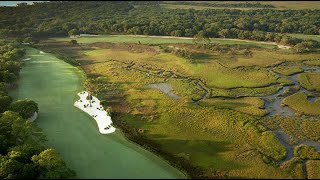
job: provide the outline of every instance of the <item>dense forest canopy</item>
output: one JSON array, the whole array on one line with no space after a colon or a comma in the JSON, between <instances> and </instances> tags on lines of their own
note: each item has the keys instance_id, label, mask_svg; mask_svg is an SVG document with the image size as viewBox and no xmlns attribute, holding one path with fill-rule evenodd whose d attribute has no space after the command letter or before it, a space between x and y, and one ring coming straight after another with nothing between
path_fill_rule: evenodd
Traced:
<instances>
[{"instance_id":1,"label":"dense forest canopy","mask_svg":"<svg viewBox=\"0 0 320 180\"><path fill-rule=\"evenodd\" d=\"M0 28L2 36L31 36L38 37L67 36L69 31L73 30L80 33L99 34L130 34L182 36L192 37L200 32L209 37L219 37L248 39L253 35L258 40L262 40L267 32L278 33L296 33L311 34L315 35L320 34L319 30L320 24L320 10L313 10L309 9L299 10L279 10L271 8L261 9L255 9L244 11L237 9L208 9L204 10L184 9L170 9L162 7L159 2L110 1L106 2L102 1L88 1L84 2L78 1L67 2L58 1L54 2L37 2L33 5L20 5L17 7L0 7Z\"/></svg>"}]
</instances>

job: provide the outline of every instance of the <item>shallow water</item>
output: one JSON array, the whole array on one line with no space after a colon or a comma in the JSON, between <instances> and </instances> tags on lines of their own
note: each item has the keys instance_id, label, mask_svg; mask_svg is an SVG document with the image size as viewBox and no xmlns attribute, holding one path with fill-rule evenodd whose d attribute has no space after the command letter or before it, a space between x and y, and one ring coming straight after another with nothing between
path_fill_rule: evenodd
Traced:
<instances>
[{"instance_id":1,"label":"shallow water","mask_svg":"<svg viewBox=\"0 0 320 180\"><path fill-rule=\"evenodd\" d=\"M170 84L166 83L152 83L154 84L149 84L145 87L157 89L166 94L172 98L176 100L180 99L180 97L172 92L172 88Z\"/></svg>"},{"instance_id":2,"label":"shallow water","mask_svg":"<svg viewBox=\"0 0 320 180\"><path fill-rule=\"evenodd\" d=\"M295 111L290 108L286 106L281 106L281 103L286 96L288 96L289 95L284 92L286 92L291 88L295 86L296 87L300 87L298 88L300 89L290 93L288 94L292 94L298 92L303 92L308 95L308 99L310 102L314 102L319 96L319 92L311 91L307 90L300 86L298 79L298 75L302 73L298 73L287 77L289 79L294 82L294 84L289 86L285 86L278 91L278 92L274 94L269 96L265 96L261 97L265 102L265 107L268 111L269 112L268 116L273 116L277 114L279 115L286 116L295 117ZM290 145L289 142L290 141L288 135L283 132L282 129L279 129L274 131L274 132L276 136L279 140L282 145L287 149L287 156L282 162L289 160L294 156L293 151L294 147L301 144L305 144L309 146L313 147L318 151L320 151L320 146L319 142L313 141L312 140L300 141L295 145ZM320 72L320 67L306 67L308 68L304 68L304 72ZM268 69L268 70L276 75L281 78L286 76L280 74L275 72L270 69Z\"/></svg>"},{"instance_id":3,"label":"shallow water","mask_svg":"<svg viewBox=\"0 0 320 180\"><path fill-rule=\"evenodd\" d=\"M304 72L298 73L288 76L288 79L295 83L292 85L287 86L283 86L278 92L274 94L269 96L265 96L261 97L265 102L265 107L268 111L269 112L268 116L272 116L278 114L284 116L296 117L295 116L295 111L290 108L286 106L281 106L281 103L286 96L286 92L287 92L293 87L299 87L299 90L294 91L289 94L292 94L298 92L303 92L308 95L308 99L310 102L314 102L319 96L320 93L312 91L310 91L300 86L298 79L298 75L305 72L320 72L320 67L306 67L305 69L304 67ZM286 77L269 69L268 70L273 73L277 76L281 78Z\"/></svg>"},{"instance_id":4,"label":"shallow water","mask_svg":"<svg viewBox=\"0 0 320 180\"><path fill-rule=\"evenodd\" d=\"M64 158L68 166L76 171L79 178L186 178L182 173L168 164L167 162L155 155L126 140L119 130L114 133L107 135L103 135L99 133L97 125L94 119L85 113L73 106L73 104L78 98L77 93L84 90L82 86L84 75L81 71L50 54L40 54L38 50L29 48L26 55L32 59L26 62L20 74L20 78L17 89L9 93L15 99L29 98L36 101L39 106L39 117L35 122L42 128L48 140L47 146L56 148Z\"/></svg>"}]
</instances>

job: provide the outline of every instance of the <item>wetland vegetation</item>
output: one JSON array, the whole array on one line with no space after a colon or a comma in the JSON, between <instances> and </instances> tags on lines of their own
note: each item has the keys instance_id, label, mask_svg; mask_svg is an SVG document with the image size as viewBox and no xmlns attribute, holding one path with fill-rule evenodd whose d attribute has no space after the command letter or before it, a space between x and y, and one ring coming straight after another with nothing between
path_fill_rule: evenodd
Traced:
<instances>
[{"instance_id":1,"label":"wetland vegetation","mask_svg":"<svg viewBox=\"0 0 320 180\"><path fill-rule=\"evenodd\" d=\"M15 17L9 17L14 7L1 7L0 11L4 16L0 17L1 33L5 40L15 42L18 47L27 43L31 46L47 53L49 60L60 59L82 70L86 75L84 87L100 100L103 107L108 110L115 127L121 131L127 139L160 156L182 172L177 172L150 155L142 154L152 160L146 161L138 160L142 167L159 167L158 176L181 178L183 171L190 178L319 178L320 148L320 116L319 101L320 73L319 4L315 3L315 7L311 9L308 2L303 9L296 3L256 2L237 3L227 2L123 2L46 2L33 5L21 5L16 8ZM98 168L90 173L74 157L91 162L90 158L80 153L69 157L60 135L47 131L52 144L56 146L68 163L83 177L119 177L125 174L134 174L134 169L109 172L109 176L102 172L103 167L109 167L102 157L108 148L115 153L104 141L120 148L122 152L130 151L120 145L127 142L117 136L100 136L89 131L93 129L88 119L79 115L78 119L87 120L75 122L80 128L80 134L73 134L66 127L60 130L76 143L84 140L88 141L86 148L99 148L93 151L93 159L100 159ZM0 76L2 83L0 89L4 88L6 83L15 81L20 67L14 63L5 61L7 57L21 58L24 53L8 53L4 49L2 57L6 69L1 72ZM26 102L14 101L4 92L0 100L6 105L0 109L5 114L7 109L18 112L22 118L31 115L24 112ZM73 83L65 83L63 87L68 88L80 82L73 75L60 71L59 79L71 78ZM52 120L55 112L48 112L52 119L38 123L45 129L56 124ZM128 167L122 164L123 160L120 155L113 158L115 168ZM79 135L83 133L98 140L91 143L89 139ZM61 119L57 122L70 124L75 118L70 116L68 123ZM35 163L39 157L49 152L39 154L32 159ZM36 106L30 105L30 111L39 111ZM132 161L141 156L132 152ZM35 56L33 61L47 61ZM136 177L153 177L151 173ZM66 65L55 66L51 67L63 69ZM51 71L52 80L58 77ZM153 160L158 161L161 165L153 165ZM73 111L65 103L66 111ZM45 99L39 99L39 103L44 103ZM70 148L78 149L74 143ZM73 98L63 96L67 101ZM10 153L7 158L14 158Z\"/></svg>"}]
</instances>

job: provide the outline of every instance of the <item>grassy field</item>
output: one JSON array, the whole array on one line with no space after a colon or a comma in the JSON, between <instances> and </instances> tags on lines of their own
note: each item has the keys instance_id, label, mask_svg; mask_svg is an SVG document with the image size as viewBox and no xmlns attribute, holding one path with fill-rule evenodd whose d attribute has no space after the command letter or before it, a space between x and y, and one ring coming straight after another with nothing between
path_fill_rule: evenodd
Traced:
<instances>
[{"instance_id":1,"label":"grassy field","mask_svg":"<svg viewBox=\"0 0 320 180\"><path fill-rule=\"evenodd\" d=\"M212 7L208 6L194 5L184 5L180 4L182 5L174 4L160 4L162 7L172 9L191 9L191 8L196 10L213 9L227 9L223 7ZM252 10L253 8L232 8L232 9L247 10ZM255 8L253 9L264 9L262 8Z\"/></svg>"},{"instance_id":2,"label":"grassy field","mask_svg":"<svg viewBox=\"0 0 320 180\"><path fill-rule=\"evenodd\" d=\"M260 50L255 49L253 50L252 51L252 57L249 58L242 55L238 55L233 59L230 58L230 56L224 55L219 55L221 59L220 62L224 65L228 67L234 68L241 67L272 67L280 65L281 63L288 62L289 64L288 66L296 66L301 66L300 62L303 62L307 60L312 61L318 61L319 56L317 55L319 54L295 54L287 51L272 51L264 49L260 49ZM287 66L284 66L285 69ZM292 65L290 64L292 63L294 64Z\"/></svg>"},{"instance_id":3,"label":"grassy field","mask_svg":"<svg viewBox=\"0 0 320 180\"><path fill-rule=\"evenodd\" d=\"M99 49L84 53L92 59L96 59L96 61L109 59L121 61L130 63L129 62L133 61L137 65L141 65L146 63L155 69L164 69L167 71L171 71L176 72L180 74L187 74L202 79L206 82L209 87L227 88L248 87L262 87L276 82L277 77L265 70L261 69L246 70L225 68L215 61L211 61L204 64L193 64L189 63L186 59L179 57L169 53L159 53L155 55L146 52L140 53L133 53L125 51L120 50L100 49Z\"/></svg>"},{"instance_id":4,"label":"grassy field","mask_svg":"<svg viewBox=\"0 0 320 180\"><path fill-rule=\"evenodd\" d=\"M283 100L283 104L284 104L288 106L296 111L304 114L311 115L315 116L320 115L320 111L319 106L320 106L320 102L319 98L314 102L313 103L309 101L308 102L307 96L306 94L302 92L299 92L287 97Z\"/></svg>"},{"instance_id":5,"label":"grassy field","mask_svg":"<svg viewBox=\"0 0 320 180\"><path fill-rule=\"evenodd\" d=\"M320 41L320 35L312 35L298 34L286 34L292 37L293 37L301 39L312 39L313 40Z\"/></svg>"},{"instance_id":6,"label":"grassy field","mask_svg":"<svg viewBox=\"0 0 320 180\"><path fill-rule=\"evenodd\" d=\"M253 57L246 60L252 62L246 63L241 53L232 58L227 54L193 48L190 43L188 48L194 52L206 54L194 62L171 53L164 52L156 45L115 43L97 43L93 44L85 43L75 47L59 38L59 41L47 46L43 46L46 50L72 57L79 62L83 70L91 77L95 77L92 83L95 87L97 96L102 99L105 107L111 107L114 123L124 131L130 139L159 152L170 161L178 162L185 168L195 177L266 178L291 178L300 177L301 164L289 162L287 167L280 168L275 164L284 159L287 153L285 147L281 145L273 133L267 129L262 119L269 119L261 116L266 114L263 101L259 98L249 97L232 99L214 98L200 100L197 105L191 100L201 98L209 88L209 97L223 95L231 97L271 95L280 90L278 84L286 82L269 72L266 67L283 61L298 62L307 59L312 59L316 55L297 55L286 53L282 51L258 50L254 49ZM171 84L174 93L182 98L176 100L158 90L145 87L151 83L165 83ZM305 131L313 137L318 134L307 130L313 124L305 123ZM174 44L179 48L188 47L181 44ZM202 89L196 85L200 82ZM182 165L182 161L189 165Z\"/></svg>"},{"instance_id":7,"label":"grassy field","mask_svg":"<svg viewBox=\"0 0 320 180\"><path fill-rule=\"evenodd\" d=\"M123 43L137 43L139 42L143 44L152 44L156 45L163 44L175 44L179 43L192 44L194 40L190 39L185 39L177 37L176 38L172 37L168 38L154 37L145 37L130 35L101 35L103 36L83 37L74 38L76 39L78 43L91 43L102 42ZM234 40L228 39L214 38L210 38L211 42L212 43L216 43L226 45L236 45L234 44L253 46L264 48L270 48L270 49L275 47L276 46L272 44L268 44L255 41ZM52 38L53 40L60 41L69 41L72 39L68 37L64 38Z\"/></svg>"},{"instance_id":8,"label":"grassy field","mask_svg":"<svg viewBox=\"0 0 320 180\"><path fill-rule=\"evenodd\" d=\"M278 9L280 10L283 9L320 9L320 3L316 1L249 1L252 3L258 2L262 4L269 4L275 6L277 10ZM162 4L167 6L164 7L173 8L187 8L202 9L207 8L218 9L214 7L197 6L197 1L194 1L195 5L194 6L188 5L182 5L166 4ZM236 3L240 3L237 1L207 1L210 3L231 3L229 4ZM251 9L261 9L259 8L231 8L234 9L242 9L246 10ZM201 3L201 2L202 1L198 2Z\"/></svg>"},{"instance_id":9,"label":"grassy field","mask_svg":"<svg viewBox=\"0 0 320 180\"><path fill-rule=\"evenodd\" d=\"M260 2L262 4L270 4L276 6L277 8L290 9L320 9L320 2L316 1L264 1L257 1Z\"/></svg>"},{"instance_id":10,"label":"grassy field","mask_svg":"<svg viewBox=\"0 0 320 180\"><path fill-rule=\"evenodd\" d=\"M266 86L268 87L254 88L238 88L230 89L212 88L211 91L211 97L238 97L257 96L265 96L275 94L279 89L279 87L275 86Z\"/></svg>"},{"instance_id":11,"label":"grassy field","mask_svg":"<svg viewBox=\"0 0 320 180\"><path fill-rule=\"evenodd\" d=\"M298 78L299 82L301 85L303 87L309 90L313 90L318 91L320 92L320 73L307 72L309 73L304 73L299 75Z\"/></svg>"},{"instance_id":12,"label":"grassy field","mask_svg":"<svg viewBox=\"0 0 320 180\"><path fill-rule=\"evenodd\" d=\"M320 60L311 60L307 61L304 61L305 64L310 65L320 66Z\"/></svg>"},{"instance_id":13,"label":"grassy field","mask_svg":"<svg viewBox=\"0 0 320 180\"><path fill-rule=\"evenodd\" d=\"M273 68L273 72L274 71L283 75L289 76L293 74L303 72L303 68L299 67L289 67L291 68L285 67L275 67L277 68Z\"/></svg>"}]
</instances>

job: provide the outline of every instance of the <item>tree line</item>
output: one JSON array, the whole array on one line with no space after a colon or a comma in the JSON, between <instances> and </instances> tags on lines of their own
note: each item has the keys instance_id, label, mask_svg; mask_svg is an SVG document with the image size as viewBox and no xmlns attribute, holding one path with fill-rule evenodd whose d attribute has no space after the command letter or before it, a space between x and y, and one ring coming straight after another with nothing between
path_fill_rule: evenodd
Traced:
<instances>
[{"instance_id":1,"label":"tree line","mask_svg":"<svg viewBox=\"0 0 320 180\"><path fill-rule=\"evenodd\" d=\"M185 9L171 9L160 6L159 3L137 3L122 1L93 1L79 2L81 1L63 2L44 2L33 5L26 5L15 7L0 7L0 31L2 36L46 37L61 36L67 36L70 31L74 33L99 34L133 34L152 35L181 36L192 37L196 35L201 31L207 36L215 38L218 37L232 38L239 37L246 39L264 40L267 37L260 34L265 33L290 33L319 34L320 20L320 10L305 9L301 10L254 9L245 11L237 9L207 9L203 10Z\"/></svg>"},{"instance_id":2,"label":"tree line","mask_svg":"<svg viewBox=\"0 0 320 180\"><path fill-rule=\"evenodd\" d=\"M8 94L8 90L12 87L13 81L17 79L22 65L21 59L25 54L25 50L12 43L0 41L0 179L39 179L57 179L75 177L75 172L67 167L63 159L56 150L49 148L49 149L44 146L46 139L41 129L34 123L28 120L35 112L38 112L38 106L36 102L26 99L14 101Z\"/></svg>"},{"instance_id":3,"label":"tree line","mask_svg":"<svg viewBox=\"0 0 320 180\"><path fill-rule=\"evenodd\" d=\"M237 3L235 2L231 3L227 3L219 2L220 3L214 2L194 2L190 1L174 2L169 2L163 1L160 3L167 4L184 5L201 6L212 7L216 7L233 8L274 8L276 7L270 4L262 4L259 2L243 2Z\"/></svg>"}]
</instances>

